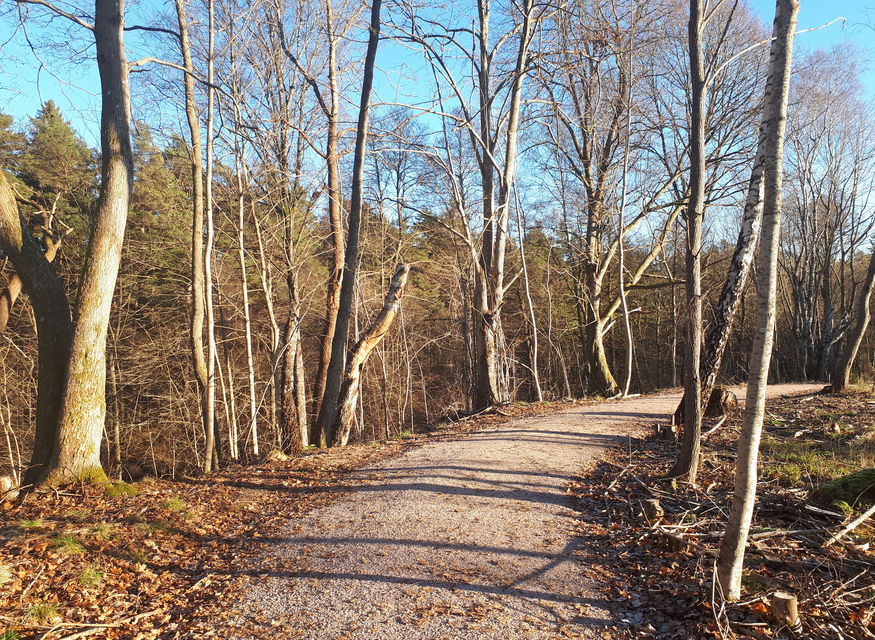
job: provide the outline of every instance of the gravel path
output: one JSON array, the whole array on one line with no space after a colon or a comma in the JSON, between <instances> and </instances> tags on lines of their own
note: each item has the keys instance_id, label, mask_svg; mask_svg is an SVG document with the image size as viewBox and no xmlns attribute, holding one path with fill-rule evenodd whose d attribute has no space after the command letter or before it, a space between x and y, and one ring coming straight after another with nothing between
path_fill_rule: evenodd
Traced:
<instances>
[{"instance_id":1,"label":"gravel path","mask_svg":"<svg viewBox=\"0 0 875 640\"><path fill-rule=\"evenodd\" d=\"M586 568L577 557L573 527L576 514L565 491L568 483L613 444L672 414L680 395L671 393L580 407L542 417L520 419L452 441L430 443L387 462L351 473L348 495L291 523L286 538L277 541L276 570L243 595L241 610L271 621L277 638L408 640L442 639L593 638L612 615L587 578ZM770 388L770 396L818 389L813 385L781 385Z\"/></svg>"}]
</instances>

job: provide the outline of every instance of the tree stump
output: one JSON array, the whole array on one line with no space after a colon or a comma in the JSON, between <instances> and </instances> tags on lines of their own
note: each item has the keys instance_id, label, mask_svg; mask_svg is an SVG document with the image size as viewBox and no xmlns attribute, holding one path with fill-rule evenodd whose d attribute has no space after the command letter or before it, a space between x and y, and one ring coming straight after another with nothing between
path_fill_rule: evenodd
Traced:
<instances>
[{"instance_id":1,"label":"tree stump","mask_svg":"<svg viewBox=\"0 0 875 640\"><path fill-rule=\"evenodd\" d=\"M7 500L14 500L18 495L18 490L12 477L7 475L2 475L0 478L0 502Z\"/></svg>"},{"instance_id":2,"label":"tree stump","mask_svg":"<svg viewBox=\"0 0 875 640\"><path fill-rule=\"evenodd\" d=\"M738 401L736 395L731 391L723 387L716 387L713 391L704 412L704 417L719 417L724 415L738 406Z\"/></svg>"},{"instance_id":3,"label":"tree stump","mask_svg":"<svg viewBox=\"0 0 875 640\"><path fill-rule=\"evenodd\" d=\"M643 514L649 523L655 521L664 515L664 511L658 499L651 499L643 500L642 507Z\"/></svg>"},{"instance_id":4,"label":"tree stump","mask_svg":"<svg viewBox=\"0 0 875 640\"><path fill-rule=\"evenodd\" d=\"M798 605L796 596L785 592L774 592L772 599L772 614L776 622L782 626L786 626L797 632L802 629L798 614Z\"/></svg>"}]
</instances>

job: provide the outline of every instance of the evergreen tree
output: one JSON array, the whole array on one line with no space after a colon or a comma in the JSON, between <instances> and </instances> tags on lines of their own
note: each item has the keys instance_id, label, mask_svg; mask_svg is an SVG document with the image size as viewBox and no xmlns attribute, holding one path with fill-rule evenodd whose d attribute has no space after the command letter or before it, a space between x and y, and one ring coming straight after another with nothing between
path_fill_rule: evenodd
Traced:
<instances>
[{"instance_id":1,"label":"evergreen tree","mask_svg":"<svg viewBox=\"0 0 875 640\"><path fill-rule=\"evenodd\" d=\"M151 226L150 218L170 218L174 212L185 211L187 204L187 196L178 178L170 168L174 159L167 157L177 152L176 147L170 147L165 153L155 144L151 130L145 124L137 123L133 135L135 174L135 187L131 202L131 208L135 223Z\"/></svg>"},{"instance_id":2,"label":"evergreen tree","mask_svg":"<svg viewBox=\"0 0 875 640\"><path fill-rule=\"evenodd\" d=\"M17 167L18 157L22 151L24 146L24 136L13 129L14 119L10 116L6 114L0 113L0 169L5 169L14 171Z\"/></svg>"},{"instance_id":3,"label":"evergreen tree","mask_svg":"<svg viewBox=\"0 0 875 640\"><path fill-rule=\"evenodd\" d=\"M26 184L36 190L39 196L50 201L60 194L66 203L77 200L88 202L94 179L90 150L83 140L77 135L70 122L65 119L53 101L47 101L30 123L26 146L19 159L19 175Z\"/></svg>"}]
</instances>

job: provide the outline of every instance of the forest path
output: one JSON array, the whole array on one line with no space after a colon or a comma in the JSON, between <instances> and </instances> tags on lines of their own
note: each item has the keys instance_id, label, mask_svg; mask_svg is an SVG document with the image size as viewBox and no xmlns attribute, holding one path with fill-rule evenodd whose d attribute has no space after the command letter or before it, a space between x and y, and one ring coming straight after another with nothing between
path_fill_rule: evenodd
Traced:
<instances>
[{"instance_id":1,"label":"forest path","mask_svg":"<svg viewBox=\"0 0 875 640\"><path fill-rule=\"evenodd\" d=\"M524 418L479 431L458 440L429 443L386 462L350 473L343 497L290 523L285 537L276 541L276 551L266 564L277 567L242 596L240 610L250 612L254 619L269 620L273 638L409 640L424 639L598 638L598 629L613 622L608 606L592 586L574 530L577 513L565 488L583 469L594 464L609 446L644 432L644 426L668 419L680 400L678 392L582 406L541 417ZM778 385L770 387L770 396L816 391L819 385Z\"/></svg>"}]
</instances>

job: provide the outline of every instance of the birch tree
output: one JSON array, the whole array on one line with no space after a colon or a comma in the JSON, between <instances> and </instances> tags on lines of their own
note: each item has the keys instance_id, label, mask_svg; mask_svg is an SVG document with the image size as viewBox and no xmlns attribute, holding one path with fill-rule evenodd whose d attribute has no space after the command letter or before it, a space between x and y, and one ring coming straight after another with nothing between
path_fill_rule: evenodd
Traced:
<instances>
[{"instance_id":1,"label":"birch tree","mask_svg":"<svg viewBox=\"0 0 875 640\"><path fill-rule=\"evenodd\" d=\"M757 462L765 408L766 392L775 328L783 171L783 150L792 62L792 47L799 5L799 0L777 0L767 79L761 128L764 132L765 149L764 199L761 244L757 260L758 282L758 321L751 354L743 427L739 438L734 491L725 534L722 540L716 571L723 598L736 601L740 596L744 554L753 513L757 483Z\"/></svg>"}]
</instances>

